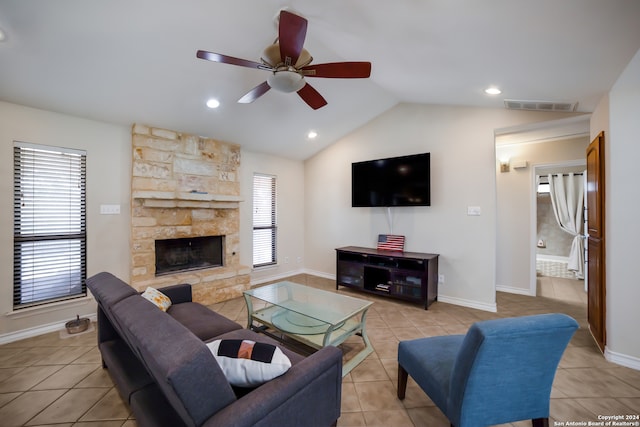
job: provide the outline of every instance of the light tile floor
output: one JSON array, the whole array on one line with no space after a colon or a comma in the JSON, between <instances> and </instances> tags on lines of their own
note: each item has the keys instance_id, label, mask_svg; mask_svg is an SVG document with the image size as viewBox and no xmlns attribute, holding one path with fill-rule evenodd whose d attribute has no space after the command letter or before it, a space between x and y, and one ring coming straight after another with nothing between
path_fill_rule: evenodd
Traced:
<instances>
[{"instance_id":1,"label":"light tile floor","mask_svg":"<svg viewBox=\"0 0 640 427\"><path fill-rule=\"evenodd\" d=\"M557 277L539 276L537 278L537 294L540 296L572 303L587 305L587 294L585 290L585 281L581 280Z\"/></svg>"},{"instance_id":2,"label":"light tile floor","mask_svg":"<svg viewBox=\"0 0 640 427\"><path fill-rule=\"evenodd\" d=\"M367 318L367 331L376 351L344 378L342 398L342 413L337 426L382 426L387 427L418 426L447 427L450 423L416 385L410 379L406 399L401 402L396 398L397 370L397 345L400 340L445 334L464 333L472 322L487 319L550 312L564 312L576 318L581 326L564 354L554 382L551 403L551 422L582 422L597 421L598 415L640 414L640 372L607 362L599 352L586 329L586 308L578 293L562 290L555 278L539 279L539 298L511 294L497 293L498 313L492 313L436 302L426 311L416 305L370 296L341 288L340 292L375 301ZM131 412L120 398L106 371L102 369L94 332L64 339L56 332L0 346L0 425L4 427L17 426L41 426L132 427L136 425ZM212 308L244 325L246 321L246 309L242 297L216 304ZM290 279L297 282L335 292L335 281L302 275ZM361 348L361 340L356 337L342 345L346 358ZM566 286L583 287L583 282L569 281ZM511 424L516 427L530 426L529 421Z\"/></svg>"}]
</instances>

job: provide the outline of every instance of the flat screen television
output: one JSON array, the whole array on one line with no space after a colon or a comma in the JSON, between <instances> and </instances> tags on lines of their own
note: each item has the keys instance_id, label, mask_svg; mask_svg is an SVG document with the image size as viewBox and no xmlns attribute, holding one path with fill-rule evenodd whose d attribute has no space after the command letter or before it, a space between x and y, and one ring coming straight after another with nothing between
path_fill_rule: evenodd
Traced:
<instances>
[{"instance_id":1,"label":"flat screen television","mask_svg":"<svg viewBox=\"0 0 640 427\"><path fill-rule=\"evenodd\" d=\"M424 206L430 206L430 153L419 154L352 163L352 207Z\"/></svg>"}]
</instances>

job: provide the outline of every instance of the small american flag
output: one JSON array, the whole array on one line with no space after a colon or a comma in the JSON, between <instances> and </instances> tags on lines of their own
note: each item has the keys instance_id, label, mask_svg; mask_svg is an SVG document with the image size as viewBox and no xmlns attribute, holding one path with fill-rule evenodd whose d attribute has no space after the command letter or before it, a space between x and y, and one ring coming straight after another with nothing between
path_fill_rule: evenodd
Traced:
<instances>
[{"instance_id":1,"label":"small american flag","mask_svg":"<svg viewBox=\"0 0 640 427\"><path fill-rule=\"evenodd\" d=\"M398 251L402 252L404 249L405 236L395 235L386 235L382 234L378 236L378 240L377 249L380 250L394 251Z\"/></svg>"}]
</instances>

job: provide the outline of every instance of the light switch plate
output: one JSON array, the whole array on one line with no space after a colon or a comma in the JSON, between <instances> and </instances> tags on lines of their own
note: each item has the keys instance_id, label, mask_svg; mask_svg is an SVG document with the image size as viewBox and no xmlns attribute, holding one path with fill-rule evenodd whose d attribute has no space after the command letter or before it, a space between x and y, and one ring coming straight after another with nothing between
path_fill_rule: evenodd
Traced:
<instances>
[{"instance_id":1,"label":"light switch plate","mask_svg":"<svg viewBox=\"0 0 640 427\"><path fill-rule=\"evenodd\" d=\"M477 206L468 206L467 215L470 216L480 216L481 214L481 207Z\"/></svg>"},{"instance_id":2,"label":"light switch plate","mask_svg":"<svg viewBox=\"0 0 640 427\"><path fill-rule=\"evenodd\" d=\"M111 215L119 215L120 213L120 205L118 204L114 204L110 205L104 204L105 205L100 205L100 214Z\"/></svg>"}]
</instances>

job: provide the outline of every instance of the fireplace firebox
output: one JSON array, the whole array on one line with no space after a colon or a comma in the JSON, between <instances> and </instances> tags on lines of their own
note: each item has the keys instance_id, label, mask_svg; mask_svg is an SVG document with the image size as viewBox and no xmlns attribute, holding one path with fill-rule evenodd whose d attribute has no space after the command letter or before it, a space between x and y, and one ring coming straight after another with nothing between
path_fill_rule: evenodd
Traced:
<instances>
[{"instance_id":1,"label":"fireplace firebox","mask_svg":"<svg viewBox=\"0 0 640 427\"><path fill-rule=\"evenodd\" d=\"M178 272L218 267L223 266L223 250L224 236L203 236L201 237L196 237L156 240L155 245L156 276L170 274Z\"/></svg>"}]
</instances>

